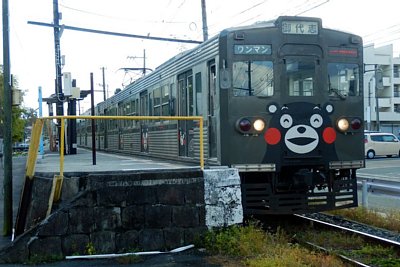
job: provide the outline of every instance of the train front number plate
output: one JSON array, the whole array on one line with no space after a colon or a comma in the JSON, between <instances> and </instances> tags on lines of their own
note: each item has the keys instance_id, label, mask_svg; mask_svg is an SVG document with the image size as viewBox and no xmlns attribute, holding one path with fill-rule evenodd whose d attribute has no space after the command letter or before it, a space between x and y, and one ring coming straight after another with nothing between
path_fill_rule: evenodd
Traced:
<instances>
[{"instance_id":1,"label":"train front number plate","mask_svg":"<svg viewBox=\"0 0 400 267\"><path fill-rule=\"evenodd\" d=\"M317 35L318 33L318 22L314 21L282 21L282 33L287 34L292 34L311 35Z\"/></svg>"}]
</instances>

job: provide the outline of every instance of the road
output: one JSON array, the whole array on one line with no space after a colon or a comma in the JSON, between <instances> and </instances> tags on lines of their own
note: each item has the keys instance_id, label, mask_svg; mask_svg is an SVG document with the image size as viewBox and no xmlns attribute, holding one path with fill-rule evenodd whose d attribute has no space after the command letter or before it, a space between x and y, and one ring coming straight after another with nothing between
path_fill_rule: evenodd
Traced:
<instances>
[{"instance_id":1,"label":"road","mask_svg":"<svg viewBox=\"0 0 400 267\"><path fill-rule=\"evenodd\" d=\"M396 181L400 182L400 158L398 157L389 158L385 157L379 157L381 158L366 159L366 168L358 170L357 175L359 176L357 177L373 178L387 180Z\"/></svg>"},{"instance_id":2,"label":"road","mask_svg":"<svg viewBox=\"0 0 400 267\"><path fill-rule=\"evenodd\" d=\"M400 182L400 157L389 158L385 157L379 157L381 158L366 159L366 168L358 170L357 175L359 180L365 178L377 180L384 180L391 181ZM400 208L400 196L397 197L393 196L383 195L368 193L367 198L367 207L371 209L382 210L393 210L398 211ZM361 205L362 197L361 193L359 191L359 205Z\"/></svg>"}]
</instances>

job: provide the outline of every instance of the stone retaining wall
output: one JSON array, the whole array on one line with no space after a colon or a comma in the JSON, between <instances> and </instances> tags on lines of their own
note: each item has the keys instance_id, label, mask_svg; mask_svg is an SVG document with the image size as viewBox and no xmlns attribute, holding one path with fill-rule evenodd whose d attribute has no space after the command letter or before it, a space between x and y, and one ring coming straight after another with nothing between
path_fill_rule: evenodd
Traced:
<instances>
[{"instance_id":1,"label":"stone retaining wall","mask_svg":"<svg viewBox=\"0 0 400 267\"><path fill-rule=\"evenodd\" d=\"M19 262L34 258L44 259L53 258L61 258L65 256L87 254L90 247L95 254L118 253L136 251L168 250L193 243L196 237L204 233L211 226L224 226L242 221L240 190L240 183L236 170L225 169L219 172L214 170L204 176L209 177L206 183L201 170L192 170L88 174L67 174L64 181L61 202L53 208L53 213L44 220L52 180L44 174L35 178L31 205L27 218L27 231L0 253L0 262ZM208 192L205 197L205 184Z\"/></svg>"}]
</instances>

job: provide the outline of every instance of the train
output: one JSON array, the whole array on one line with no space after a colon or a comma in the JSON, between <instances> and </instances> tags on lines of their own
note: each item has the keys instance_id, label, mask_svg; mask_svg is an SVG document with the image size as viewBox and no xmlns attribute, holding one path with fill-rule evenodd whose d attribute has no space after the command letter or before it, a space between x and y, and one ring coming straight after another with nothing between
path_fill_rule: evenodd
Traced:
<instances>
[{"instance_id":1,"label":"train","mask_svg":"<svg viewBox=\"0 0 400 267\"><path fill-rule=\"evenodd\" d=\"M179 54L162 64L152 72L136 80L111 97L95 106L95 115L106 116L202 116L204 121L203 134L205 167L225 166L237 169L241 180L242 202L245 215L287 214L316 212L357 206L357 170L365 166L363 136L364 129L363 106L363 42L360 36L343 31L324 28L321 18L293 16L281 16L274 20L226 29L194 48ZM200 162L200 131L198 122L189 120L98 120L95 126L95 142L97 150L190 162ZM90 148L92 144L92 128L90 121L80 120L77 124L77 146Z\"/></svg>"}]
</instances>

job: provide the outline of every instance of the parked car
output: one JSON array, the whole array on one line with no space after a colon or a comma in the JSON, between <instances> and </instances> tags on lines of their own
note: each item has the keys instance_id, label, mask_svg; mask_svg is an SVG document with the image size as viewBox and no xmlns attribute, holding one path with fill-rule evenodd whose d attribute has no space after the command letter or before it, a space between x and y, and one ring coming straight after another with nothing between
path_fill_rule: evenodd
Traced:
<instances>
[{"instance_id":1,"label":"parked car","mask_svg":"<svg viewBox=\"0 0 400 267\"><path fill-rule=\"evenodd\" d=\"M16 143L15 145L14 143L13 150L14 151L28 151L29 147L29 144L25 143Z\"/></svg>"},{"instance_id":2,"label":"parked car","mask_svg":"<svg viewBox=\"0 0 400 267\"><path fill-rule=\"evenodd\" d=\"M372 159L376 156L388 156L386 157L399 156L400 158L400 142L398 138L394 134L390 133L374 132L365 132L364 135L365 151L365 155L368 159Z\"/></svg>"}]
</instances>

